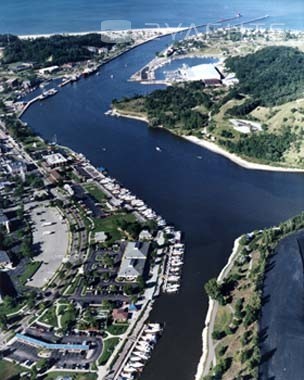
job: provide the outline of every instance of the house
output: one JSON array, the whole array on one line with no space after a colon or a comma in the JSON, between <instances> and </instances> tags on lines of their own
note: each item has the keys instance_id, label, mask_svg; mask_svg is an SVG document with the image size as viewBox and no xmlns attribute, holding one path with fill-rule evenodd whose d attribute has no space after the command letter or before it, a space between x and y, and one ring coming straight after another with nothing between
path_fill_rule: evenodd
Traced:
<instances>
[{"instance_id":1,"label":"house","mask_svg":"<svg viewBox=\"0 0 304 380\"><path fill-rule=\"evenodd\" d=\"M116 322L122 323L127 321L128 319L128 312L123 310L124 309L113 309L112 314L113 320Z\"/></svg>"},{"instance_id":2,"label":"house","mask_svg":"<svg viewBox=\"0 0 304 380\"><path fill-rule=\"evenodd\" d=\"M0 269L12 269L12 263L6 251L0 250Z\"/></svg>"},{"instance_id":3,"label":"house","mask_svg":"<svg viewBox=\"0 0 304 380\"><path fill-rule=\"evenodd\" d=\"M5 214L4 215L3 210L0 210L0 226L4 226L5 227L8 234L10 233L10 227L9 220Z\"/></svg>"},{"instance_id":4,"label":"house","mask_svg":"<svg viewBox=\"0 0 304 380\"><path fill-rule=\"evenodd\" d=\"M150 244L149 242L128 242L125 247L123 255L117 277L119 280L132 282L136 281L139 277L143 275L144 271L149 250Z\"/></svg>"},{"instance_id":5,"label":"house","mask_svg":"<svg viewBox=\"0 0 304 380\"><path fill-rule=\"evenodd\" d=\"M67 159L60 153L55 153L53 154L52 154L44 156L44 160L45 160L48 167L53 168L63 166L67 163Z\"/></svg>"},{"instance_id":6,"label":"house","mask_svg":"<svg viewBox=\"0 0 304 380\"><path fill-rule=\"evenodd\" d=\"M17 175L24 173L26 173L27 169L27 167L25 163L21 161L10 161L6 163L6 167L9 174L14 176Z\"/></svg>"}]
</instances>

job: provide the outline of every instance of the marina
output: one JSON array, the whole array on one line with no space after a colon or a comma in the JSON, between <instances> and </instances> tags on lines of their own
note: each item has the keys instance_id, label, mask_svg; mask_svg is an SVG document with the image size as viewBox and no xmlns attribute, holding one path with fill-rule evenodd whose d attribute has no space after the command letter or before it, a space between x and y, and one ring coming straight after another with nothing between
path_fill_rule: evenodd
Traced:
<instances>
[{"instance_id":1,"label":"marina","mask_svg":"<svg viewBox=\"0 0 304 380\"><path fill-rule=\"evenodd\" d=\"M149 359L153 350L159 339L162 333L163 329L159 323L149 323L144 325L138 336L138 337L134 343L131 347L125 359L120 368L116 373L113 379L116 380L134 380L139 379L142 372L146 363Z\"/></svg>"},{"instance_id":2,"label":"marina","mask_svg":"<svg viewBox=\"0 0 304 380\"><path fill-rule=\"evenodd\" d=\"M202 291L203 283L220 271L229 256L234 239L242 233L279 222L303 209L303 180L300 174L266 173L246 170L234 165L226 159L162 131L149 130L140 122L119 118L109 118L104 115L113 99L151 91L147 88L127 81L135 70L143 66L154 56L155 52L165 48L166 41L158 40L124 55L101 69L100 76L93 76L72 86L67 86L53 99L30 108L24 118L33 128L47 138L57 134L60 142L84 153L96 167L104 165L110 169L113 176L126 188L139 199L144 199L151 210L157 210L157 215L162 215L169 225L173 224L184 233L187 252L184 258L180 290L177 294L160 296L156 301L151 314L151 320L165 322L164 332L140 378L147 380L174 378L180 380L187 380L194 375L201 351L201 330L208 302ZM157 146L161 147L162 154L156 151ZM45 112L50 117L45 121ZM115 72L114 78L109 77Z\"/></svg>"}]
</instances>

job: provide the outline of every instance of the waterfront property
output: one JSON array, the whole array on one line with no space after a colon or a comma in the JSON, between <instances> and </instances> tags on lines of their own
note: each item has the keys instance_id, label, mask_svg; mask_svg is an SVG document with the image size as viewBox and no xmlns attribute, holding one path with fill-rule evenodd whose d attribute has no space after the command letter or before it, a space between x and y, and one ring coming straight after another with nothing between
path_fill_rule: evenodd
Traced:
<instances>
[{"instance_id":1,"label":"waterfront property","mask_svg":"<svg viewBox=\"0 0 304 380\"><path fill-rule=\"evenodd\" d=\"M60 166L64 166L67 162L67 159L60 153L54 153L44 157L45 160L47 165L51 168L55 168Z\"/></svg>"},{"instance_id":2,"label":"waterfront property","mask_svg":"<svg viewBox=\"0 0 304 380\"><path fill-rule=\"evenodd\" d=\"M161 377L188 378L193 369L194 358L199 351L198 332L201 326L202 304L193 301L196 294L200 294L201 285L205 276L210 274L220 264L219 260L224 256L225 249L230 243L235 234L253 224L255 228L257 219L261 224L272 222L286 212L292 212L299 206L297 193L292 191L292 185L284 186L284 180L278 181L279 175L275 178L280 186L275 186L277 192L273 195L274 177L268 181L265 177L256 183L257 173L252 173L247 176L224 160L218 159L196 147L191 147L179 140L176 146L164 134L145 132L135 128L136 132L133 136L131 122L123 131L125 136L122 146L115 133L113 140L106 140L102 123L97 122L98 128L91 129L91 123L86 123L88 115L83 115L86 121L82 123L83 105L81 103L81 114L75 119L86 126L80 149L89 149L89 154L93 154L92 145L95 141L92 137L97 131L102 130L100 139L96 139L96 159L91 158L95 163L104 160L103 164L109 167L113 164L115 175L138 191L147 191L147 199L157 210L159 206L169 220L178 220L180 227L188 230L190 247L188 262L190 266L186 273L191 273L191 281L185 281L185 296L177 296L172 304L166 300L160 308L161 320L166 319L173 328L169 329L159 355L165 364L160 366L158 361L147 368L147 376ZM132 148L126 156L125 146L136 148L136 172L132 166L132 174L128 178L129 169L120 163L132 157ZM74 139L81 132L81 128L75 133L74 125L70 123L73 137L68 136L76 147L78 146ZM286 198L284 211L278 206L288 186L288 202ZM128 68L121 70L110 67L120 80L122 71L128 72ZM107 150L112 153L101 153L100 141L107 144ZM246 194L245 200L237 194L237 200L234 186ZM157 153L162 159L153 154L156 146L162 146L162 154ZM186 320L190 327L186 332L179 328ZM182 165L177 170L176 160L178 156L183 158ZM119 131L123 123L117 120L113 122ZM178 349L186 344L188 348L179 355ZM106 91L102 95L102 101L112 95ZM88 86L95 99L96 95L92 89L93 79ZM151 161L157 165L157 175L155 175L155 167L149 168ZM114 155L108 147L119 147ZM177 342L176 349L172 350L172 339ZM49 117L40 124L44 126L50 121ZM85 91L86 85L81 86L81 96ZM132 135L131 144L127 144L129 134ZM181 178L186 181L187 187L182 186ZM211 232L210 223L216 232L216 236ZM63 124L52 123L52 129L56 127ZM194 197L193 189L201 189ZM95 103L91 101L90 97L86 96L92 107ZM266 202L260 201L266 192ZM218 230L224 231L218 240ZM139 139L142 132L145 144ZM219 186L219 178L223 182L223 186ZM54 116L53 112L49 112L50 119ZM198 155L202 157L201 161L196 160ZM115 162L110 161L112 156L115 156ZM203 211L197 204L204 205ZM110 128L106 128L109 135L111 134ZM291 201L290 197L291 193L295 195ZM207 161L208 165L204 166L203 161ZM64 112L58 112L62 118ZM159 136L165 136L160 142ZM72 92L77 92L76 85ZM207 258L210 265L205 265ZM214 214L222 217L214 218ZM119 85L123 88L125 82ZM138 147L135 141L140 141ZM143 173L143 178L139 178L141 173ZM255 206L262 203L262 207ZM75 102L70 99L75 107ZM139 154L142 160L138 160ZM242 218L243 212L246 217Z\"/></svg>"},{"instance_id":3,"label":"waterfront property","mask_svg":"<svg viewBox=\"0 0 304 380\"><path fill-rule=\"evenodd\" d=\"M182 67L179 71L179 72L181 76L181 80L188 81L202 81L206 84L211 83L217 84L221 84L222 75L221 74L215 65L211 64L203 64L199 65L190 67Z\"/></svg>"},{"instance_id":4,"label":"waterfront property","mask_svg":"<svg viewBox=\"0 0 304 380\"><path fill-rule=\"evenodd\" d=\"M117 277L121 281L128 281L133 282L137 280L141 276L143 276L147 258L149 250L150 242L128 242L126 245L121 262Z\"/></svg>"}]
</instances>

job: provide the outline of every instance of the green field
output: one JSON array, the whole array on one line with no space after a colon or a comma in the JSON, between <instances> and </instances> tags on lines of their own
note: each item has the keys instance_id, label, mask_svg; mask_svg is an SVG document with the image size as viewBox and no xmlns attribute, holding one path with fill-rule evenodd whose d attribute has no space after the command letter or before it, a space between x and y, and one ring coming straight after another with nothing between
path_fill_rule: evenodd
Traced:
<instances>
[{"instance_id":1,"label":"green field","mask_svg":"<svg viewBox=\"0 0 304 380\"><path fill-rule=\"evenodd\" d=\"M52 372L43 377L44 380L54 380L56 379L60 376L65 377L70 377L74 380L96 380L97 378L97 374L93 373L81 373L69 372L65 372L55 371L57 372Z\"/></svg>"},{"instance_id":2,"label":"green field","mask_svg":"<svg viewBox=\"0 0 304 380\"><path fill-rule=\"evenodd\" d=\"M40 319L41 322L45 323L54 327L58 327L58 323L56 313L56 306L53 306L48 309L48 310Z\"/></svg>"},{"instance_id":3,"label":"green field","mask_svg":"<svg viewBox=\"0 0 304 380\"><path fill-rule=\"evenodd\" d=\"M41 262L35 261L31 262L29 262L26 266L24 272L19 277L19 281L24 285L28 279L32 277L36 271L37 271L41 264Z\"/></svg>"},{"instance_id":4,"label":"green field","mask_svg":"<svg viewBox=\"0 0 304 380\"><path fill-rule=\"evenodd\" d=\"M112 325L108 327L107 332L108 332L113 335L119 335L123 334L127 331L128 327L128 324L126 323L122 324L112 324Z\"/></svg>"},{"instance_id":5,"label":"green field","mask_svg":"<svg viewBox=\"0 0 304 380\"><path fill-rule=\"evenodd\" d=\"M95 198L97 202L101 203L103 201L107 199L106 195L101 189L97 187L98 186L92 183L90 183L88 184L83 185L84 189L88 191L91 196Z\"/></svg>"},{"instance_id":6,"label":"green field","mask_svg":"<svg viewBox=\"0 0 304 380\"><path fill-rule=\"evenodd\" d=\"M26 372L28 371L24 368L18 365L8 362L4 360L0 360L0 369L1 379L4 380L8 380L12 379L16 377L17 379L17 375L24 372Z\"/></svg>"},{"instance_id":7,"label":"green field","mask_svg":"<svg viewBox=\"0 0 304 380\"><path fill-rule=\"evenodd\" d=\"M104 344L102 353L98 361L98 365L102 365L106 364L113 352L116 346L119 342L119 338L111 338L104 340Z\"/></svg>"},{"instance_id":8,"label":"green field","mask_svg":"<svg viewBox=\"0 0 304 380\"><path fill-rule=\"evenodd\" d=\"M110 241L113 242L122 238L123 237L123 233L122 232L119 228L119 223L124 221L130 223L132 223L136 221L136 220L134 216L135 215L122 213L120 214L113 215L103 219L94 219L94 222L95 226L93 231L96 233L102 231L106 233L110 236Z\"/></svg>"}]
</instances>

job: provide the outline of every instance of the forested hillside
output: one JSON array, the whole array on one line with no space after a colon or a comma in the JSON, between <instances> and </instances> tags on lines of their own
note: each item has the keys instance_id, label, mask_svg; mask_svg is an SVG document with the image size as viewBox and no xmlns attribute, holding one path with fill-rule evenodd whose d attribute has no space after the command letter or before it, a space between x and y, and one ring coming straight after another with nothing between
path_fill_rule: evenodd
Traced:
<instances>
[{"instance_id":1,"label":"forested hillside","mask_svg":"<svg viewBox=\"0 0 304 380\"><path fill-rule=\"evenodd\" d=\"M88 50L88 47L98 47L96 48L106 47L111 48L112 44L108 44L102 41L98 34L86 34L88 35L70 36L55 35L48 38L22 39L12 35L0 35L0 46L5 48L2 62L8 64L16 62L32 62L38 64L59 65L70 62L77 62L90 59L95 54Z\"/></svg>"},{"instance_id":2,"label":"forested hillside","mask_svg":"<svg viewBox=\"0 0 304 380\"><path fill-rule=\"evenodd\" d=\"M250 95L256 101L265 106L272 106L293 100L303 95L304 79L304 53L296 49L288 47L275 47L268 47L243 57L231 57L226 60L226 67L235 73L240 82L238 89L242 92Z\"/></svg>"}]
</instances>

